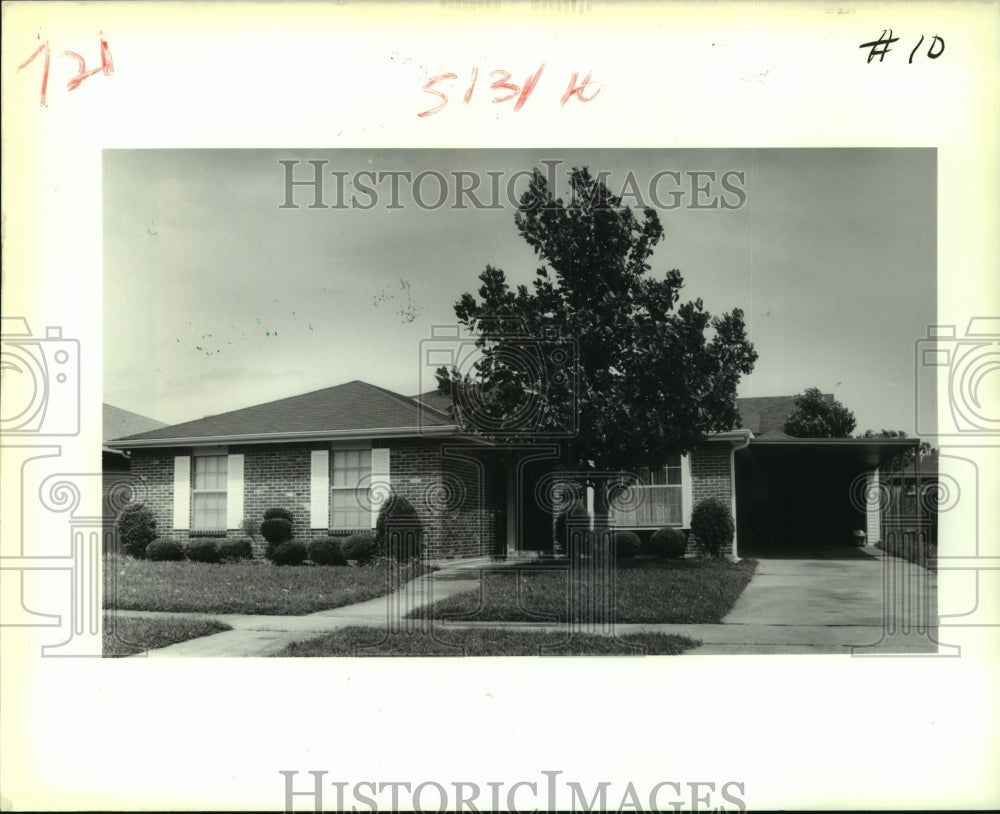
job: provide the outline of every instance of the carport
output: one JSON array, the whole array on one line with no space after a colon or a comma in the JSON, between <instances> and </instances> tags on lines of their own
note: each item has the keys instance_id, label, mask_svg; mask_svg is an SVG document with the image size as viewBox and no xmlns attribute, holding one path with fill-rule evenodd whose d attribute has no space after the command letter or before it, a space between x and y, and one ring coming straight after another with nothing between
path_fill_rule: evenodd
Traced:
<instances>
[{"instance_id":1,"label":"carport","mask_svg":"<svg viewBox=\"0 0 1000 814\"><path fill-rule=\"evenodd\" d=\"M736 511L738 527L739 555L789 556L810 555L854 545L853 531L867 529L867 511L878 509L866 503L875 470L889 468L902 452L919 446L919 438L870 439L802 439L783 436L755 438L744 448L736 450L734 458L736 479Z\"/></svg>"}]
</instances>

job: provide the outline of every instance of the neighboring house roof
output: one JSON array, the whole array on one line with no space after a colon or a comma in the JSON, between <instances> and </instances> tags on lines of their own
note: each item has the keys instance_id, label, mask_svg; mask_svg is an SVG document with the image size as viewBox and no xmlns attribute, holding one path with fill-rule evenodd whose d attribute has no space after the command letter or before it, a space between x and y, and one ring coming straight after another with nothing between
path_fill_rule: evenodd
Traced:
<instances>
[{"instance_id":1,"label":"neighboring house roof","mask_svg":"<svg viewBox=\"0 0 1000 814\"><path fill-rule=\"evenodd\" d=\"M103 422L102 433L102 442L130 435L146 432L168 426L165 422L158 421L148 417L104 403L102 413Z\"/></svg>"},{"instance_id":2,"label":"neighboring house roof","mask_svg":"<svg viewBox=\"0 0 1000 814\"><path fill-rule=\"evenodd\" d=\"M184 443L222 443L291 440L307 440L345 436L414 435L431 432L452 432L456 429L448 415L413 398L358 380L340 385L145 432L115 439L111 446L123 448L137 446L178 445Z\"/></svg>"},{"instance_id":3,"label":"neighboring house roof","mask_svg":"<svg viewBox=\"0 0 1000 814\"><path fill-rule=\"evenodd\" d=\"M110 440L124 436L150 431L169 426L165 423L103 402L102 409L102 443L106 444ZM118 455L123 454L118 450L114 450L104 446L103 451Z\"/></svg>"}]
</instances>

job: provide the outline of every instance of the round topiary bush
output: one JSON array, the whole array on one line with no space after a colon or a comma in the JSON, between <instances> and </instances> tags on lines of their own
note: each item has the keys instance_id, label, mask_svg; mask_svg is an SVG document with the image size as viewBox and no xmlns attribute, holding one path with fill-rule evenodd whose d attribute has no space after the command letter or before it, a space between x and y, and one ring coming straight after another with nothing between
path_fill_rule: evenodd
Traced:
<instances>
[{"instance_id":1,"label":"round topiary bush","mask_svg":"<svg viewBox=\"0 0 1000 814\"><path fill-rule=\"evenodd\" d=\"M193 539L185 546L184 551L187 558L193 562L212 563L218 563L220 560L220 554L219 549L214 540L208 539Z\"/></svg>"},{"instance_id":2,"label":"round topiary bush","mask_svg":"<svg viewBox=\"0 0 1000 814\"><path fill-rule=\"evenodd\" d=\"M120 513L116 524L121 548L127 554L137 558L145 557L147 547L156 540L156 521L152 511L142 504L129 504Z\"/></svg>"},{"instance_id":3,"label":"round topiary bush","mask_svg":"<svg viewBox=\"0 0 1000 814\"><path fill-rule=\"evenodd\" d=\"M246 538L236 538L222 541L219 546L219 551L220 559L224 561L234 561L249 560L253 558L252 545L251 540Z\"/></svg>"},{"instance_id":4,"label":"round topiary bush","mask_svg":"<svg viewBox=\"0 0 1000 814\"><path fill-rule=\"evenodd\" d=\"M393 492L383 503L377 516L375 538L379 552L388 551L389 555L398 562L402 562L419 558L421 551L422 524L415 507L404 497Z\"/></svg>"},{"instance_id":5,"label":"round topiary bush","mask_svg":"<svg viewBox=\"0 0 1000 814\"><path fill-rule=\"evenodd\" d=\"M614 531L612 538L612 544L614 547L614 553L615 559L620 560L629 559L635 557L639 552L641 548L641 542L637 534L631 531Z\"/></svg>"},{"instance_id":6,"label":"round topiary bush","mask_svg":"<svg viewBox=\"0 0 1000 814\"><path fill-rule=\"evenodd\" d=\"M294 518L291 512L283 508L277 507L266 509L263 516L264 521L274 519L284 519L292 523Z\"/></svg>"},{"instance_id":7,"label":"round topiary bush","mask_svg":"<svg viewBox=\"0 0 1000 814\"><path fill-rule=\"evenodd\" d=\"M691 519L691 530L702 549L713 557L718 557L724 547L731 544L735 533L735 525L728 506L720 500L715 498L709 498L698 503L694 508Z\"/></svg>"},{"instance_id":8,"label":"round topiary bush","mask_svg":"<svg viewBox=\"0 0 1000 814\"><path fill-rule=\"evenodd\" d=\"M683 558L687 549L687 538L683 531L677 528L666 527L657 530L650 536L648 544L648 552L654 557L662 559L676 559Z\"/></svg>"},{"instance_id":9,"label":"round topiary bush","mask_svg":"<svg viewBox=\"0 0 1000 814\"><path fill-rule=\"evenodd\" d=\"M285 542L276 546L271 559L275 565L288 565L299 566L307 559L307 549L304 543L298 542Z\"/></svg>"},{"instance_id":10,"label":"round topiary bush","mask_svg":"<svg viewBox=\"0 0 1000 814\"><path fill-rule=\"evenodd\" d=\"M357 532L344 539L340 546L345 559L355 561L357 565L367 565L374 561L382 551L373 535L369 532Z\"/></svg>"},{"instance_id":11,"label":"round topiary bush","mask_svg":"<svg viewBox=\"0 0 1000 814\"><path fill-rule=\"evenodd\" d=\"M148 544L145 553L146 558L152 561L183 561L185 558L184 551L180 544L171 540L159 539Z\"/></svg>"},{"instance_id":12,"label":"round topiary bush","mask_svg":"<svg viewBox=\"0 0 1000 814\"><path fill-rule=\"evenodd\" d=\"M261 525L260 530L261 534L267 542L265 555L268 559L273 561L273 555L276 547L291 540L293 531L292 523L289 512L279 509L270 509L265 512L265 519ZM274 512L283 512L285 516L268 517L268 514Z\"/></svg>"},{"instance_id":13,"label":"round topiary bush","mask_svg":"<svg viewBox=\"0 0 1000 814\"><path fill-rule=\"evenodd\" d=\"M308 548L309 559L316 565L333 566L345 566L347 562L342 550L340 540L330 537L313 541Z\"/></svg>"}]
</instances>

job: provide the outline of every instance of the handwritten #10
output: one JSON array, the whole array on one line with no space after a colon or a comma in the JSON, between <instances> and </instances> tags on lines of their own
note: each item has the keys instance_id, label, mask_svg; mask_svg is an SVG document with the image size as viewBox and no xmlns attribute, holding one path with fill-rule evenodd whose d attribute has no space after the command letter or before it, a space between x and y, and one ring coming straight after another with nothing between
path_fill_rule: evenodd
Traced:
<instances>
[{"instance_id":1,"label":"handwritten #10","mask_svg":"<svg viewBox=\"0 0 1000 814\"><path fill-rule=\"evenodd\" d=\"M491 71L489 75L493 81L489 83L488 89L494 92L492 103L496 104L510 101L516 98L512 111L519 112L531 95L542 76L546 66L543 62L534 73L527 77L522 85L511 82L512 74L508 71L501 69ZM592 81L592 71L588 71L581 81L578 72L573 71L559 103L563 107L573 97L584 103L590 102L600 94L604 87L603 83ZM446 90L459 78L456 73L449 72L432 76L423 86L423 91L441 99L437 105L417 114L419 118L433 115L444 109L449 102L448 94L434 86L442 86L447 83ZM465 88L462 103L468 105L473 98L479 78L479 67L473 67L468 85ZM482 91L476 96L482 96Z\"/></svg>"}]
</instances>

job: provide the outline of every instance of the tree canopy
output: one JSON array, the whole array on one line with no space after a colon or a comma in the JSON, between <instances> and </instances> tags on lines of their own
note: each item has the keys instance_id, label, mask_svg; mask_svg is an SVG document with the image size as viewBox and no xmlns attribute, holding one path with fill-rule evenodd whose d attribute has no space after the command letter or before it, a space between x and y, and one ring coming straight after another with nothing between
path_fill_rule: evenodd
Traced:
<instances>
[{"instance_id":1,"label":"tree canopy","mask_svg":"<svg viewBox=\"0 0 1000 814\"><path fill-rule=\"evenodd\" d=\"M747 336L740 308L713 318L700 299L679 303L684 280L676 268L659 277L651 274L650 258L665 232L655 211L647 207L639 217L585 168L574 168L569 177L569 200L557 196L536 168L514 218L519 233L540 260L532 285L509 286L504 271L488 265L479 277L478 297L466 292L455 305L456 318L474 337L478 353L474 365L437 370L439 392L452 394L454 415L465 429L480 432L500 441L563 441L564 463L581 471L662 468L671 453L687 451L711 432L730 430L737 424L736 390L740 377L751 372L757 355Z\"/></svg>"},{"instance_id":2,"label":"tree canopy","mask_svg":"<svg viewBox=\"0 0 1000 814\"><path fill-rule=\"evenodd\" d=\"M855 417L851 411L834 398L829 399L816 387L811 387L795 397L795 410L790 414L783 427L784 432L792 437L813 438L848 438L856 425Z\"/></svg>"}]
</instances>

